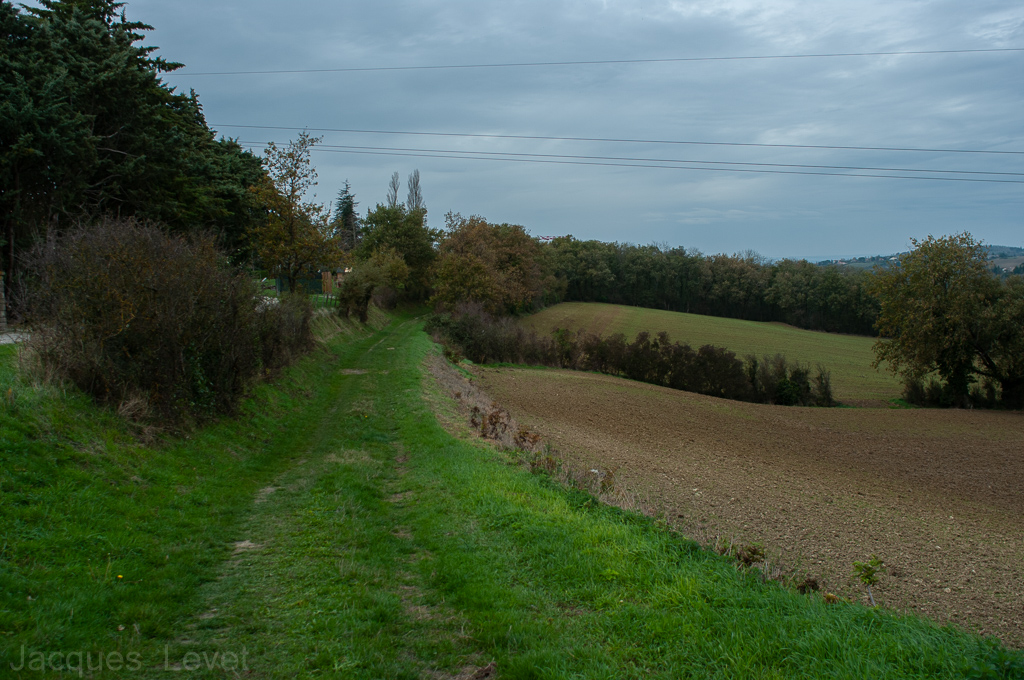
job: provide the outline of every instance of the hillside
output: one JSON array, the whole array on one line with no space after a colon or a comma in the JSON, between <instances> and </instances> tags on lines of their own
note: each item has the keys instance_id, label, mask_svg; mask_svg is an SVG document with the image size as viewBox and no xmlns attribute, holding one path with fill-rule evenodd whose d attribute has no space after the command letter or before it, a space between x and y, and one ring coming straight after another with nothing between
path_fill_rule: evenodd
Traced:
<instances>
[{"instance_id":1,"label":"hillside","mask_svg":"<svg viewBox=\"0 0 1024 680\"><path fill-rule=\"evenodd\" d=\"M597 303L563 303L546 309L526 319L525 323L539 333L549 333L556 328L584 329L604 335L621 333L631 340L640 331L658 332L665 331L675 340L697 346L711 344L727 348L742 358L748 354L762 355L779 353L813 367L820 363L831 371L835 396L844 403L863 405L880 405L901 395L901 385L883 369L872 369L874 338L835 334L804 330L777 323L765 323Z\"/></svg>"},{"instance_id":2,"label":"hillside","mask_svg":"<svg viewBox=\"0 0 1024 680\"><path fill-rule=\"evenodd\" d=\"M654 520L602 505L595 498L517 464L522 455L499 451L475 439L452 400L425 375L423 361L440 355L415 318L401 317L379 330L361 328L335 338L245 401L237 417L179 436L152 437L68 391L40 388L21 378L12 348L0 349L0 472L0 521L5 529L0 565L0 663L19 677L74 675L86 652L115 676L166 677L168 671L188 671L190 676L417 678L717 677L953 678L996 653L982 639L923 621L791 591L670 531ZM44 674L30 670L33 658L51 665ZM442 429L438 417L466 437Z\"/></svg>"},{"instance_id":3,"label":"hillside","mask_svg":"<svg viewBox=\"0 0 1024 680\"><path fill-rule=\"evenodd\" d=\"M1016 267L1024 263L1024 247L990 245L985 247L991 265L1000 269L1012 270ZM835 265L857 269L870 270L877 266L885 267L902 253L896 253L888 255L866 256L825 260L816 263L823 266Z\"/></svg>"}]
</instances>

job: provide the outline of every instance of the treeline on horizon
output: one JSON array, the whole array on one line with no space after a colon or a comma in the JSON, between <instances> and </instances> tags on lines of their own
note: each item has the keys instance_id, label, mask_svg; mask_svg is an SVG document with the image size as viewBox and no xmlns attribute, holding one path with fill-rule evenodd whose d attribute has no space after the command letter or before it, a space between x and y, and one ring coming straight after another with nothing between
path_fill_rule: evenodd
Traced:
<instances>
[{"instance_id":1,"label":"treeline on horizon","mask_svg":"<svg viewBox=\"0 0 1024 680\"><path fill-rule=\"evenodd\" d=\"M553 239L546 247L546 261L556 279L564 282L564 288L554 290L550 296L566 301L601 302L757 321L776 321L807 329L873 336L879 308L878 302L869 292L870 272L845 269L832 265L821 266L802 260L770 261L754 253L706 255L691 249L578 240L570 236Z\"/></svg>"}]
</instances>

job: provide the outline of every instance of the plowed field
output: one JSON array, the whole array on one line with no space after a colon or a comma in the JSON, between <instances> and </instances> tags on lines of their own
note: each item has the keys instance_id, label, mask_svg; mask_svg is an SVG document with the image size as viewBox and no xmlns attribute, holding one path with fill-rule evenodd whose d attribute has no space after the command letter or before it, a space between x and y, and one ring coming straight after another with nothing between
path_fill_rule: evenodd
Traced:
<instances>
[{"instance_id":1,"label":"plowed field","mask_svg":"<svg viewBox=\"0 0 1024 680\"><path fill-rule=\"evenodd\" d=\"M1013 646L1024 647L1024 417L1021 413L935 410L821 409L770 406L726 401L600 375L566 371L476 368L479 385L524 425L542 434L567 460L579 466L615 469L618 485L643 493L690 535L721 536L741 544L761 543L787 567L817 578L825 590L866 601L866 594L851 575L852 563L876 554L887 564L874 596L883 606L915 612L977 632L997 635Z\"/></svg>"}]
</instances>

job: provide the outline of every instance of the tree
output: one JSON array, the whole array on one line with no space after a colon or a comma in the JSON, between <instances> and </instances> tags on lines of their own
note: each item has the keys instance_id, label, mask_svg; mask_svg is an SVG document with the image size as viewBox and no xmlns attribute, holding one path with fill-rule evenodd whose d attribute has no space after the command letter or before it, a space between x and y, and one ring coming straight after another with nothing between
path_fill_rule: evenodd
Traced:
<instances>
[{"instance_id":1,"label":"tree","mask_svg":"<svg viewBox=\"0 0 1024 680\"><path fill-rule=\"evenodd\" d=\"M234 142L217 141L205 121L196 93L179 94L160 80L161 74L182 66L152 55L156 47L138 45L149 25L125 20L122 3L105 0L40 0L39 7L17 10L11 2L0 1L0 220L3 226L4 257L9 286L17 277L17 255L49 228L60 230L110 214L156 220L176 231L210 230L219 234L225 245L234 249L255 214L248 190L263 175L259 160Z\"/></svg>"},{"instance_id":2,"label":"tree","mask_svg":"<svg viewBox=\"0 0 1024 680\"><path fill-rule=\"evenodd\" d=\"M439 245L439 254L434 269L435 294L432 301L450 305L470 301L482 303L489 312L496 314L518 313L530 308L542 298L546 284L551 286L553 277L542 268L541 246L518 225L492 224L477 215L467 219L456 213L447 213L446 218L446 232Z\"/></svg>"},{"instance_id":3,"label":"tree","mask_svg":"<svg viewBox=\"0 0 1024 680\"><path fill-rule=\"evenodd\" d=\"M335 203L332 221L332 229L339 235L343 248L348 251L352 251L358 246L360 238L360 219L356 211L357 205L348 180L346 178L344 186L339 193Z\"/></svg>"},{"instance_id":4,"label":"tree","mask_svg":"<svg viewBox=\"0 0 1024 680\"><path fill-rule=\"evenodd\" d=\"M361 322L366 322L368 318L369 303L377 289L387 287L397 291L403 289L409 277L409 269L401 255L392 249L384 248L373 252L369 258L358 263L344 277L338 292L339 310L346 317L355 314Z\"/></svg>"},{"instance_id":5,"label":"tree","mask_svg":"<svg viewBox=\"0 0 1024 680\"><path fill-rule=\"evenodd\" d=\"M980 375L1000 384L1004 404L1014 408L1021 407L1024 382L1024 285L1001 281L988 271L986 249L967 232L940 238L912 239L913 249L888 270L875 270L871 291L879 299L880 311L876 326L881 336L874 346L876 367L885 361L891 371L909 382L918 380L935 370L945 383L957 405L966 406L971 385Z\"/></svg>"},{"instance_id":6,"label":"tree","mask_svg":"<svg viewBox=\"0 0 1024 680\"><path fill-rule=\"evenodd\" d=\"M407 210L411 212L418 210L426 210L420 185L420 174L418 168L410 174L408 182L408 195L406 203Z\"/></svg>"},{"instance_id":7,"label":"tree","mask_svg":"<svg viewBox=\"0 0 1024 680\"><path fill-rule=\"evenodd\" d=\"M356 252L359 259L368 259L375 251L392 249L402 257L409 269L409 277L405 292L406 297L421 300L427 297L430 286L430 267L436 257L435 244L439 236L438 231L427 228L425 224L426 209L410 211L401 203L391 207L379 204L369 212L364 220L363 238Z\"/></svg>"},{"instance_id":8,"label":"tree","mask_svg":"<svg viewBox=\"0 0 1024 680\"><path fill-rule=\"evenodd\" d=\"M307 191L315 187L317 174L310 162L309 152L320 139L302 132L297 139L281 149L272 142L267 147L265 163L270 177L255 190L266 211L265 219L251 230L251 237L260 260L275 274L287 279L289 290L296 291L296 281L302 273L317 268L332 268L340 263L344 255L339 237L331 228L328 211L325 206L304 200Z\"/></svg>"},{"instance_id":9,"label":"tree","mask_svg":"<svg viewBox=\"0 0 1024 680\"><path fill-rule=\"evenodd\" d=\"M397 171L392 174L389 184L386 201L387 208L393 208L398 207L398 195L400 188L400 177Z\"/></svg>"}]
</instances>

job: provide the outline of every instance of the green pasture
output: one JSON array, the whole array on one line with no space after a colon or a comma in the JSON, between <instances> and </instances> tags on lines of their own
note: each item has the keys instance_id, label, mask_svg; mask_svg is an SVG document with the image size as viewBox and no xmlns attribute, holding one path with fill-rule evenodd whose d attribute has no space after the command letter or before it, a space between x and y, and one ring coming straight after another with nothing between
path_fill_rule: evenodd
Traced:
<instances>
[{"instance_id":1,"label":"green pasture","mask_svg":"<svg viewBox=\"0 0 1024 680\"><path fill-rule=\"evenodd\" d=\"M883 367L877 370L872 367L874 338L810 331L778 323L766 323L607 304L570 302L553 306L525 319L526 325L541 333L549 333L556 328L584 329L604 335L621 333L631 340L641 331L657 332L666 331L673 340L690 343L693 347L709 344L727 348L742 358L749 354L759 356L778 353L812 367L821 364L831 370L834 392L840 401L887 401L902 396L902 386Z\"/></svg>"}]
</instances>

